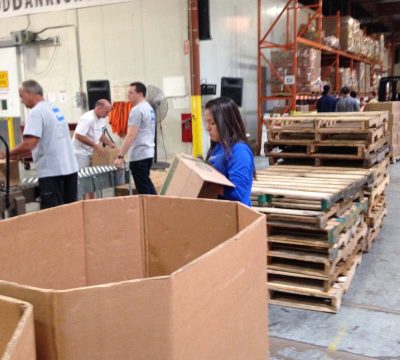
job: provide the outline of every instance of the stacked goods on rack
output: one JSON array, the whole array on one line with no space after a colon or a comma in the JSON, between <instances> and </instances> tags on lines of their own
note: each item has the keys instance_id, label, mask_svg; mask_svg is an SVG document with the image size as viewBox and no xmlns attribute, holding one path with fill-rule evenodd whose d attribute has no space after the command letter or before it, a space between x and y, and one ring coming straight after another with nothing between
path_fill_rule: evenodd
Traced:
<instances>
[{"instance_id":1,"label":"stacked goods on rack","mask_svg":"<svg viewBox=\"0 0 400 360\"><path fill-rule=\"evenodd\" d=\"M345 86L349 87L350 89L358 91L359 86L358 77L359 79L358 73L356 69L344 68L339 68L339 89ZM321 70L322 80L331 84L333 89L337 88L336 87L336 73L334 67L326 66L322 66Z\"/></svg>"},{"instance_id":2,"label":"stacked goods on rack","mask_svg":"<svg viewBox=\"0 0 400 360\"><path fill-rule=\"evenodd\" d=\"M368 168L383 160L385 156L389 151L388 140L388 112L370 112L368 113L339 113L305 114L293 116L267 119L266 123L268 131L268 140L265 144L265 154L269 157L272 164L278 162L291 163L294 159L296 164L302 163L308 165L344 165Z\"/></svg>"},{"instance_id":3,"label":"stacked goods on rack","mask_svg":"<svg viewBox=\"0 0 400 360\"><path fill-rule=\"evenodd\" d=\"M360 22L349 16L340 17L340 49L344 51L357 54L360 50L359 32L360 28ZM336 21L336 17L324 17L323 20L323 29L326 36L333 35L337 35Z\"/></svg>"},{"instance_id":4,"label":"stacked goods on rack","mask_svg":"<svg viewBox=\"0 0 400 360\"><path fill-rule=\"evenodd\" d=\"M383 61L384 47L384 39L382 35L371 37L364 34L363 30L360 29L360 22L357 20L349 16L342 16L339 21L339 29L340 35L339 44L341 50L347 52L357 55L361 55L369 59L377 61ZM325 17L323 20L323 30L325 37L337 36L337 21L336 17Z\"/></svg>"},{"instance_id":5,"label":"stacked goods on rack","mask_svg":"<svg viewBox=\"0 0 400 360\"><path fill-rule=\"evenodd\" d=\"M321 51L319 50L304 46L299 46L297 54L297 74L293 74L293 51L271 51L271 65L276 69L276 74L273 73L271 79L271 90L272 94L277 95L288 94L289 92L283 83L285 76L290 75L296 75L296 82L297 92L302 93L320 92L321 88Z\"/></svg>"},{"instance_id":6,"label":"stacked goods on rack","mask_svg":"<svg viewBox=\"0 0 400 360\"><path fill-rule=\"evenodd\" d=\"M318 32L316 26L312 24L301 24L299 28L298 35L298 36L317 42L319 42L321 36L322 43L333 48L338 49L340 48L339 38L338 38L334 35L325 36L325 35L324 31Z\"/></svg>"},{"instance_id":7,"label":"stacked goods on rack","mask_svg":"<svg viewBox=\"0 0 400 360\"><path fill-rule=\"evenodd\" d=\"M366 73L366 64L361 62L355 64L355 69L357 78L358 88L356 91L361 94L365 94L366 92L366 85L367 80L369 83L370 79L370 78L369 74L367 78Z\"/></svg>"},{"instance_id":8,"label":"stacked goods on rack","mask_svg":"<svg viewBox=\"0 0 400 360\"><path fill-rule=\"evenodd\" d=\"M394 162L400 158L400 102L380 102L378 103L367 103L365 110L366 112L373 111L389 111L389 116L388 126L390 149L390 159Z\"/></svg>"},{"instance_id":9,"label":"stacked goods on rack","mask_svg":"<svg viewBox=\"0 0 400 360\"><path fill-rule=\"evenodd\" d=\"M267 214L267 238L268 242L267 259L268 285L271 303L330 312L335 312L339 309L342 296L349 286L365 245L367 233L367 226L364 220L364 214L367 210L368 202L363 193L363 187L373 179L370 170L342 168L275 165L257 173L257 179L253 185L252 194L253 204L258 211Z\"/></svg>"}]
</instances>

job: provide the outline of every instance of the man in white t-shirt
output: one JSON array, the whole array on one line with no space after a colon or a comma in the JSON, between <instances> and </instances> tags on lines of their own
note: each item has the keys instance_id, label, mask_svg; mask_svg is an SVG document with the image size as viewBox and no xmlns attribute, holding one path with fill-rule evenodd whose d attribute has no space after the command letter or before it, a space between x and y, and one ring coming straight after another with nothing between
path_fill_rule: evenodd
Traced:
<instances>
[{"instance_id":1,"label":"man in white t-shirt","mask_svg":"<svg viewBox=\"0 0 400 360\"><path fill-rule=\"evenodd\" d=\"M37 175L39 179L39 188L41 204L41 209L48 208L72 202L77 200L77 179L78 165L74 153L71 139L68 124L59 108L44 100L42 87L35 80L28 80L23 82L19 90L19 94L22 102L30 111L25 124L23 135L23 142L9 152L12 159L20 159L32 153L33 160L37 168ZM5 155L0 153L0 158Z\"/></svg>"},{"instance_id":2,"label":"man in white t-shirt","mask_svg":"<svg viewBox=\"0 0 400 360\"><path fill-rule=\"evenodd\" d=\"M118 157L114 163L116 167L124 167L124 155L129 152L129 166L135 183L136 189L139 194L157 194L154 186L150 178L150 170L153 162L155 143L155 133L156 119L154 110L149 103L145 100L146 94L146 88L144 84L140 82L132 82L130 86L128 94L129 99L133 106L129 114L127 134L120 149Z\"/></svg>"},{"instance_id":3,"label":"man in white t-shirt","mask_svg":"<svg viewBox=\"0 0 400 360\"><path fill-rule=\"evenodd\" d=\"M112 109L112 106L109 101L105 99L101 99L96 102L94 109L89 111L82 115L78 122L73 138L74 151L77 158L80 169L91 165L92 156L94 151L104 152L103 144L115 148L115 146L109 138L104 133L106 126L106 119L109 113Z\"/></svg>"}]
</instances>

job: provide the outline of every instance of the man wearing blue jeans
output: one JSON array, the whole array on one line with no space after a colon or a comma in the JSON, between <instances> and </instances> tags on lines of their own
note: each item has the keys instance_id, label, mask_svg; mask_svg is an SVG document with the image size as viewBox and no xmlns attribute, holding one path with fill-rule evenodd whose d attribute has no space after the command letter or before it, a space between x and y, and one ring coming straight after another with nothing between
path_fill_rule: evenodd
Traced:
<instances>
[{"instance_id":1,"label":"man wearing blue jeans","mask_svg":"<svg viewBox=\"0 0 400 360\"><path fill-rule=\"evenodd\" d=\"M129 166L135 183L136 189L139 194L157 194L154 186L150 178L150 170L153 162L155 143L155 133L156 119L154 110L149 103L145 100L146 94L146 89L145 85L139 82L132 82L130 86L128 94L129 100L133 106L129 114L127 134L120 149L118 157L114 163L116 167L124 167L124 157L129 151Z\"/></svg>"}]
</instances>

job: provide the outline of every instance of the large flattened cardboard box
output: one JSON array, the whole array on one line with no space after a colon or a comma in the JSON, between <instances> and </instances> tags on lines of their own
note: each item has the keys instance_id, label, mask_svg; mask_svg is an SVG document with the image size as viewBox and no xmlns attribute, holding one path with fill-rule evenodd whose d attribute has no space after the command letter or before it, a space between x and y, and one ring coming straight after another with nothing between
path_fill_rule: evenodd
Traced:
<instances>
[{"instance_id":1,"label":"large flattened cardboard box","mask_svg":"<svg viewBox=\"0 0 400 360\"><path fill-rule=\"evenodd\" d=\"M19 166L18 161L14 160L10 160L10 185L12 186L17 185L20 181L20 177ZM5 184L6 180L6 160L0 160L0 184Z\"/></svg>"},{"instance_id":2,"label":"large flattened cardboard box","mask_svg":"<svg viewBox=\"0 0 400 360\"><path fill-rule=\"evenodd\" d=\"M367 103L365 111L389 111L389 126L390 148L390 158L400 158L400 101L386 102L371 103Z\"/></svg>"},{"instance_id":3,"label":"large flattened cardboard box","mask_svg":"<svg viewBox=\"0 0 400 360\"><path fill-rule=\"evenodd\" d=\"M0 221L0 294L23 300L33 304L34 309L37 355L40 360L86 360L90 359L181 360L226 359L233 360L265 360L268 354L267 331L267 294L265 269L266 233L265 216L235 202L150 196L132 196L79 202Z\"/></svg>"},{"instance_id":4,"label":"large flattened cardboard box","mask_svg":"<svg viewBox=\"0 0 400 360\"><path fill-rule=\"evenodd\" d=\"M168 174L160 193L162 195L171 196L209 198L217 198L219 193L223 192L223 187L226 186L234 187L234 185L222 174L202 160L194 158L192 156L185 154L177 154L172 161Z\"/></svg>"},{"instance_id":5,"label":"large flattened cardboard box","mask_svg":"<svg viewBox=\"0 0 400 360\"><path fill-rule=\"evenodd\" d=\"M7 297L0 296L0 360L34 360L36 359L34 330L32 305L28 303Z\"/></svg>"}]
</instances>

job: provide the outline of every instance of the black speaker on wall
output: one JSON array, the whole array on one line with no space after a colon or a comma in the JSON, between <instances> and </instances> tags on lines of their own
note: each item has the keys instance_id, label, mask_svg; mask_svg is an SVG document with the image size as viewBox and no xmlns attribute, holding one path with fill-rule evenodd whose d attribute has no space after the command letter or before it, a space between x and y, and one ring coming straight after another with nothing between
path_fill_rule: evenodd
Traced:
<instances>
[{"instance_id":1,"label":"black speaker on wall","mask_svg":"<svg viewBox=\"0 0 400 360\"><path fill-rule=\"evenodd\" d=\"M88 100L89 110L90 110L94 109L96 102L101 99L105 99L111 102L110 87L109 81L107 80L89 80L91 81L87 81L87 88Z\"/></svg>"},{"instance_id":2,"label":"black speaker on wall","mask_svg":"<svg viewBox=\"0 0 400 360\"><path fill-rule=\"evenodd\" d=\"M210 23L209 2L209 0L198 0L198 6L199 28L199 39L202 40L211 40Z\"/></svg>"},{"instance_id":3,"label":"black speaker on wall","mask_svg":"<svg viewBox=\"0 0 400 360\"><path fill-rule=\"evenodd\" d=\"M236 104L240 107L242 106L243 90L243 78L222 77L221 80L221 96L230 98L235 101Z\"/></svg>"}]
</instances>

